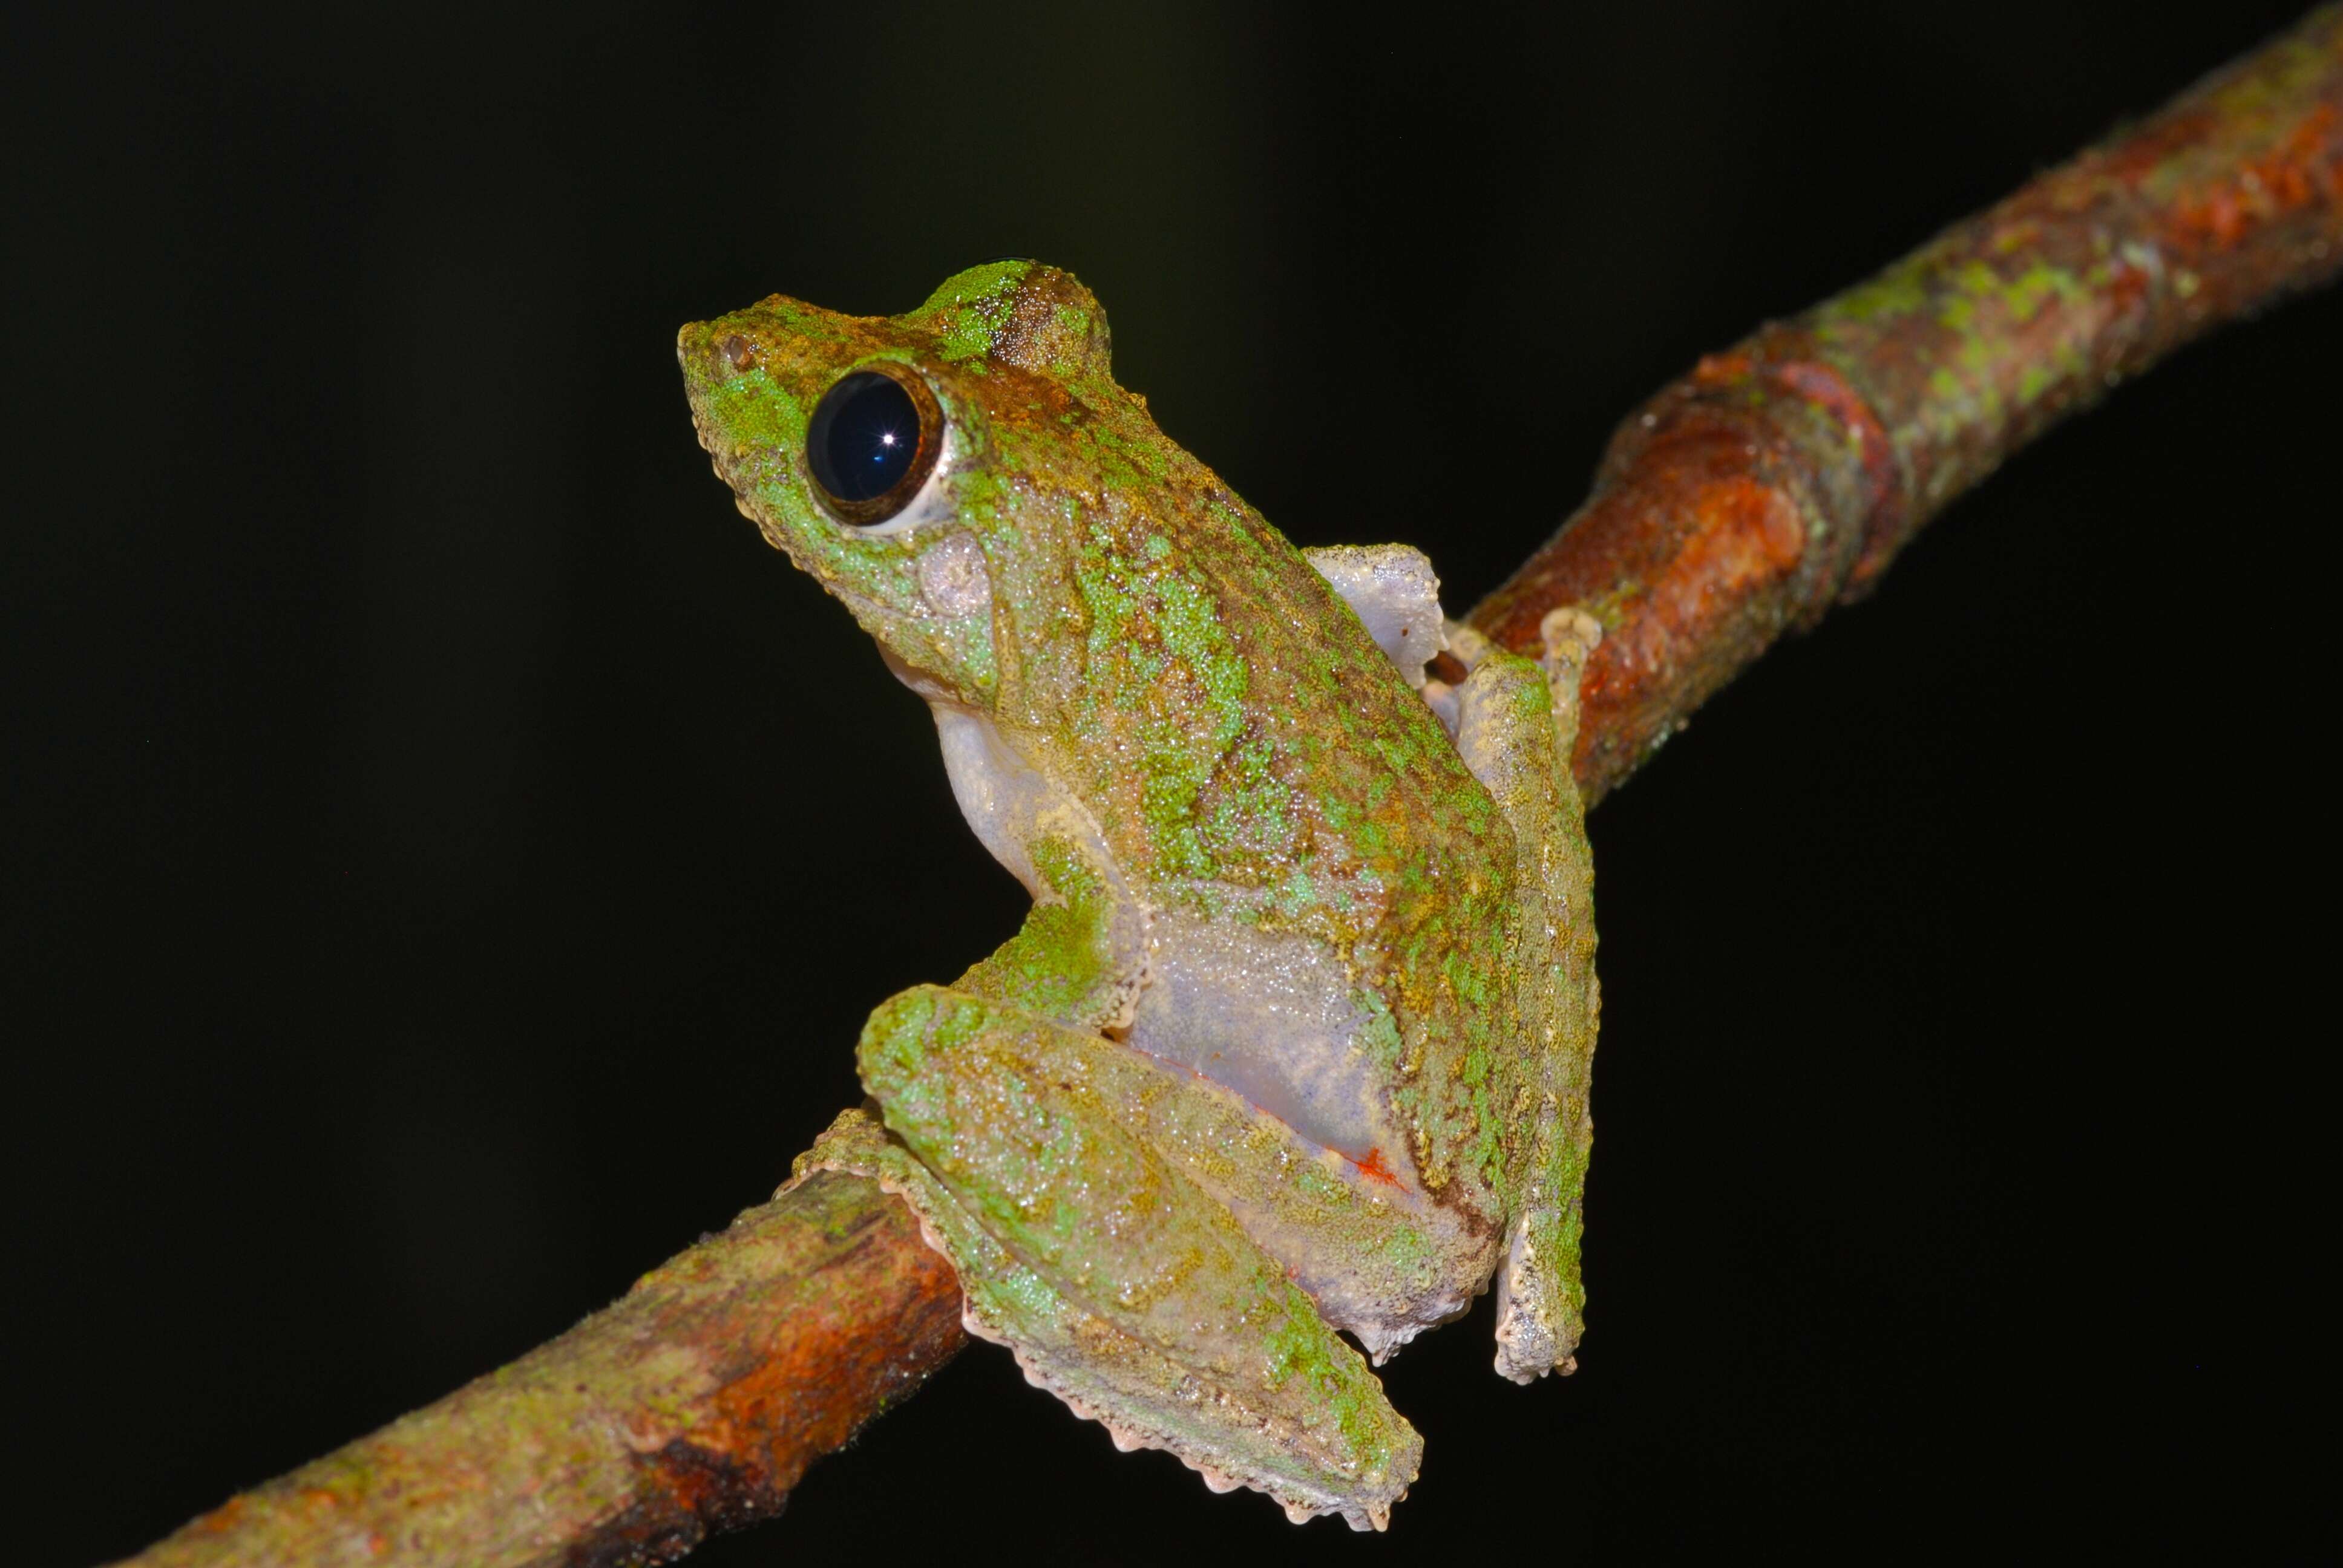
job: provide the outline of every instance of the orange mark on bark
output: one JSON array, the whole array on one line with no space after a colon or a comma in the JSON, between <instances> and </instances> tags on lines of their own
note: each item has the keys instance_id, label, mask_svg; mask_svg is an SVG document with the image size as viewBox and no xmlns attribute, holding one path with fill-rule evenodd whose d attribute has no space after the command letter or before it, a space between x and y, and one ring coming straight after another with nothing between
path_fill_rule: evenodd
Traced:
<instances>
[{"instance_id":1,"label":"orange mark on bark","mask_svg":"<svg viewBox=\"0 0 2343 1568\"><path fill-rule=\"evenodd\" d=\"M866 1416L861 1401L834 1397L837 1387L891 1390L901 1361L916 1359L911 1347L958 1346L961 1340L958 1278L947 1259L924 1247L875 1249L902 1282L884 1287L887 1299L915 1302L920 1309L898 1318L889 1334L876 1334L854 1322L789 1324L790 1331L744 1357L730 1346L706 1346L729 1373L710 1396L709 1412L691 1434L695 1447L744 1467L754 1484L787 1492L809 1459L841 1444ZM690 1462L674 1467L679 1493L697 1496L713 1478L731 1486L733 1477L711 1477L705 1463ZM905 1228L914 1225L906 1211L889 1219ZM808 1389L823 1389L827 1397L808 1400Z\"/></svg>"},{"instance_id":2,"label":"orange mark on bark","mask_svg":"<svg viewBox=\"0 0 2343 1568\"><path fill-rule=\"evenodd\" d=\"M1751 476L1735 476L1713 481L1701 488L1694 500L1695 528L1674 576L1684 578L1700 596L1740 588L1783 575L1797 565L1805 543L1795 504L1774 486Z\"/></svg>"},{"instance_id":3,"label":"orange mark on bark","mask_svg":"<svg viewBox=\"0 0 2343 1568\"><path fill-rule=\"evenodd\" d=\"M1404 1184L1384 1161L1381 1150L1377 1147L1371 1149L1363 1159L1353 1161L1361 1177L1403 1190Z\"/></svg>"},{"instance_id":4,"label":"orange mark on bark","mask_svg":"<svg viewBox=\"0 0 2343 1568\"><path fill-rule=\"evenodd\" d=\"M665 1318L659 1329L667 1354L694 1354L713 1383L656 1447L639 1444L630 1505L589 1543L599 1560L649 1560L639 1554L658 1541L696 1542L702 1534L774 1514L812 1459L842 1444L865 1420L907 1392L964 1342L957 1277L947 1260L921 1244L910 1210L892 1199L860 1214L808 1273L798 1309L774 1312L722 1302ZM666 1294L669 1264L637 1286Z\"/></svg>"},{"instance_id":5,"label":"orange mark on bark","mask_svg":"<svg viewBox=\"0 0 2343 1568\"><path fill-rule=\"evenodd\" d=\"M1694 384L1710 388L1731 386L1745 380L1752 374L1755 365L1751 355L1744 349L1735 348L1704 355L1696 364L1690 378Z\"/></svg>"},{"instance_id":6,"label":"orange mark on bark","mask_svg":"<svg viewBox=\"0 0 2343 1568\"><path fill-rule=\"evenodd\" d=\"M2264 156L2225 172L2228 176L2176 206L2170 223L2182 236L2220 251L2232 248L2259 226L2317 202L2336 200L2343 179L2343 142L2338 142L2336 108L2323 103L2313 109L2276 148Z\"/></svg>"}]
</instances>

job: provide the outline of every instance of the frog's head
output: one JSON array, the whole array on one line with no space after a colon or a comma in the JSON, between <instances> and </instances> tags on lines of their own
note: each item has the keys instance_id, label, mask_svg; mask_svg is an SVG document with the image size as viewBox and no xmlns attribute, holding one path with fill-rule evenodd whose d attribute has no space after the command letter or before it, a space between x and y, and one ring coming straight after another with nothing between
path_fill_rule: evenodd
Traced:
<instances>
[{"instance_id":1,"label":"frog's head","mask_svg":"<svg viewBox=\"0 0 2343 1568\"><path fill-rule=\"evenodd\" d=\"M904 678L927 697L990 711L1017 674L1019 646L1048 608L1065 603L1063 578L1080 493L1092 492L1090 427L1145 418L1143 404L1112 384L1103 310L1071 274L1024 261L1001 261L954 276L912 313L886 318L843 317L775 295L747 309L681 329L678 352L699 437L745 516L850 609Z\"/></svg>"}]
</instances>

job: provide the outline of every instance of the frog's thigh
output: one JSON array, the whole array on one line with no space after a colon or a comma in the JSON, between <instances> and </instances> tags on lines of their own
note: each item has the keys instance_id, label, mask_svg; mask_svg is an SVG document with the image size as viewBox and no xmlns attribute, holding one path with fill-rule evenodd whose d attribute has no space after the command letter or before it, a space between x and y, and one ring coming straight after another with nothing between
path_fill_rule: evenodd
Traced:
<instances>
[{"instance_id":1,"label":"frog's thigh","mask_svg":"<svg viewBox=\"0 0 2343 1568\"><path fill-rule=\"evenodd\" d=\"M1377 1364L1423 1330L1462 1314L1486 1279L1497 1247L1486 1233L1412 1188L1371 1149L1365 1163L1307 1139L1283 1120L1257 1109L1233 1089L1173 1061L1096 1036L1063 1036L1061 1067L1088 1084L1105 1108L1172 1168L1234 1215L1243 1232L1276 1260L1332 1325L1354 1334Z\"/></svg>"},{"instance_id":2,"label":"frog's thigh","mask_svg":"<svg viewBox=\"0 0 2343 1568\"><path fill-rule=\"evenodd\" d=\"M1459 689L1459 751L1513 827L1519 853L1522 950L1514 963L1522 1047L1537 1056L1541 1104L1508 1229L1506 1255L1498 1273L1497 1371L1521 1382L1573 1366L1584 1302L1579 1262L1582 1194L1592 1139L1587 1091L1596 1016L1591 860L1584 834L1583 807L1568 764L1575 729L1578 668L1594 635L1574 622L1554 627L1543 665L1493 650Z\"/></svg>"},{"instance_id":3,"label":"frog's thigh","mask_svg":"<svg viewBox=\"0 0 2343 1568\"><path fill-rule=\"evenodd\" d=\"M1168 1448L1221 1489L1242 1483L1269 1493L1297 1517L1341 1512L1357 1527L1380 1526L1415 1473L1422 1442L1392 1408L1361 1355L1341 1341L1279 1263L1249 1238L1229 1214L1126 1124L1107 1064L1131 1050L997 1001L940 987L920 987L883 1004L867 1027L859 1055L863 1079L900 1146L864 1139L862 1167L906 1196L961 1277L970 1330L1010 1344L1031 1379L1110 1428L1120 1445Z\"/></svg>"}]
</instances>

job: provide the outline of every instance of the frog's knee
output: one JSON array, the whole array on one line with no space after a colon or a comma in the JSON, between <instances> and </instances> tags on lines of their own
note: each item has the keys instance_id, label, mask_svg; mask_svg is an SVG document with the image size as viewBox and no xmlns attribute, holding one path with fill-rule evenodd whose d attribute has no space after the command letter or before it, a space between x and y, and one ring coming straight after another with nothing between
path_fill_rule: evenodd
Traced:
<instances>
[{"instance_id":1,"label":"frog's knee","mask_svg":"<svg viewBox=\"0 0 2343 1568\"><path fill-rule=\"evenodd\" d=\"M1554 750L1554 733L1545 678L1536 664L1502 650L1491 650L1457 690L1457 750L1469 769L1506 805L1512 794L1551 768L1548 754Z\"/></svg>"},{"instance_id":2,"label":"frog's knee","mask_svg":"<svg viewBox=\"0 0 2343 1568\"><path fill-rule=\"evenodd\" d=\"M977 997L938 985L922 983L887 1000L870 1016L858 1046L858 1067L866 1091L883 1103L890 1103L904 1091L943 1071L983 1030L992 1006Z\"/></svg>"}]
</instances>

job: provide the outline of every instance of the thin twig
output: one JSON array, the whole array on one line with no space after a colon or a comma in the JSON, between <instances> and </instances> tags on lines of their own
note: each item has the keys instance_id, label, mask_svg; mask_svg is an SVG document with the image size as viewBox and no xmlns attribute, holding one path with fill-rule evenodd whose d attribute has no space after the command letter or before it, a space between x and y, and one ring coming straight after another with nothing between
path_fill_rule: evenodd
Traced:
<instances>
[{"instance_id":1,"label":"thin twig","mask_svg":"<svg viewBox=\"0 0 2343 1568\"><path fill-rule=\"evenodd\" d=\"M2328 7L2094 150L2043 176L1860 286L1707 359L1628 418L1614 439L1588 503L1472 617L1501 641L1528 648L1545 612L1566 604L1593 607L1609 632L1588 670L1578 772L1591 797L1615 784L1781 632L1864 590L1921 525L2025 442L2195 336L2330 276L2343 262L2343 7ZM644 1276L621 1301L524 1358L338 1452L235 1498L131 1561L140 1564L612 1564L673 1560L709 1533L773 1514L809 1462L913 1391L963 1344L955 1278L897 1203L860 1179L822 1174Z\"/></svg>"}]
</instances>

